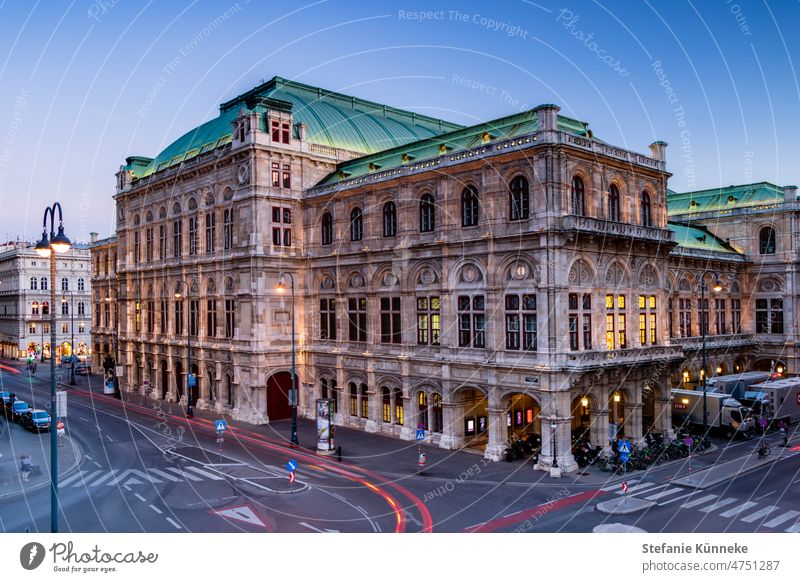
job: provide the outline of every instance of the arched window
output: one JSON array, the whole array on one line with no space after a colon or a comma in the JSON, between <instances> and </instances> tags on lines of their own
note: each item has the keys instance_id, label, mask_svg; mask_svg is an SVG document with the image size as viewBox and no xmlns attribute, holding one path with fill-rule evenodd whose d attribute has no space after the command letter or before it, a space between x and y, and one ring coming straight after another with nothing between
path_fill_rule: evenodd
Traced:
<instances>
[{"instance_id":1,"label":"arched window","mask_svg":"<svg viewBox=\"0 0 800 582\"><path fill-rule=\"evenodd\" d=\"M351 241L361 241L363 237L363 220L361 208L356 207L351 211L350 218L350 229Z\"/></svg>"},{"instance_id":2,"label":"arched window","mask_svg":"<svg viewBox=\"0 0 800 582\"><path fill-rule=\"evenodd\" d=\"M358 392L356 383L351 382L349 383L350 403L350 416L358 416Z\"/></svg>"},{"instance_id":3,"label":"arched window","mask_svg":"<svg viewBox=\"0 0 800 582\"><path fill-rule=\"evenodd\" d=\"M40 286L41 290L48 290L48 280L46 277L42 277L40 281Z\"/></svg>"},{"instance_id":4,"label":"arched window","mask_svg":"<svg viewBox=\"0 0 800 582\"><path fill-rule=\"evenodd\" d=\"M395 388L394 391L395 417L395 423L399 425L404 425L404 414L403 397L403 393L401 388Z\"/></svg>"},{"instance_id":5,"label":"arched window","mask_svg":"<svg viewBox=\"0 0 800 582\"><path fill-rule=\"evenodd\" d=\"M332 243L333 235L333 229L332 216L330 212L325 212L322 217L322 222L321 241L322 245L329 245Z\"/></svg>"},{"instance_id":6,"label":"arched window","mask_svg":"<svg viewBox=\"0 0 800 582\"><path fill-rule=\"evenodd\" d=\"M31 310L31 314L34 315L38 315L39 313L39 306L38 302L34 301L35 302L32 302Z\"/></svg>"},{"instance_id":7,"label":"arched window","mask_svg":"<svg viewBox=\"0 0 800 582\"><path fill-rule=\"evenodd\" d=\"M62 277L61 282L61 290L64 291L68 291L69 289L69 283L68 278L64 277Z\"/></svg>"},{"instance_id":8,"label":"arched window","mask_svg":"<svg viewBox=\"0 0 800 582\"><path fill-rule=\"evenodd\" d=\"M759 254L774 254L776 251L776 233L774 228L768 226L761 229L759 233Z\"/></svg>"},{"instance_id":9,"label":"arched window","mask_svg":"<svg viewBox=\"0 0 800 582\"><path fill-rule=\"evenodd\" d=\"M421 197L419 212L419 226L420 232L432 232L435 228L435 210L434 199L431 194L426 194Z\"/></svg>"},{"instance_id":10,"label":"arched window","mask_svg":"<svg viewBox=\"0 0 800 582\"><path fill-rule=\"evenodd\" d=\"M641 224L644 226L652 226L652 216L651 203L649 194L645 190L641 194L640 202L641 210Z\"/></svg>"},{"instance_id":11,"label":"arched window","mask_svg":"<svg viewBox=\"0 0 800 582\"><path fill-rule=\"evenodd\" d=\"M475 186L469 185L462 192L462 226L467 227L478 226L479 204L478 192Z\"/></svg>"},{"instance_id":12,"label":"arched window","mask_svg":"<svg viewBox=\"0 0 800 582\"><path fill-rule=\"evenodd\" d=\"M443 423L442 400L441 395L437 393L432 393L432 418L431 420L432 424L431 429L434 432L442 432L443 428Z\"/></svg>"},{"instance_id":13,"label":"arched window","mask_svg":"<svg viewBox=\"0 0 800 582\"><path fill-rule=\"evenodd\" d=\"M85 303L80 301L77 305L78 316L79 315L85 315Z\"/></svg>"},{"instance_id":14,"label":"arched window","mask_svg":"<svg viewBox=\"0 0 800 582\"><path fill-rule=\"evenodd\" d=\"M321 379L320 382L321 386L320 397L322 399L328 399L328 384L327 379Z\"/></svg>"},{"instance_id":15,"label":"arched window","mask_svg":"<svg viewBox=\"0 0 800 582\"><path fill-rule=\"evenodd\" d=\"M608 195L608 209L607 220L618 222L620 219L620 195L618 187L614 184L611 184Z\"/></svg>"},{"instance_id":16,"label":"arched window","mask_svg":"<svg viewBox=\"0 0 800 582\"><path fill-rule=\"evenodd\" d=\"M61 307L61 314L64 315L69 315L69 302L65 300L62 300Z\"/></svg>"},{"instance_id":17,"label":"arched window","mask_svg":"<svg viewBox=\"0 0 800 582\"><path fill-rule=\"evenodd\" d=\"M42 315L49 315L50 311L49 302L46 301L41 303L42 311Z\"/></svg>"},{"instance_id":18,"label":"arched window","mask_svg":"<svg viewBox=\"0 0 800 582\"><path fill-rule=\"evenodd\" d=\"M390 201L383 206L383 237L392 237L396 236L397 228L397 220L396 207L394 202Z\"/></svg>"},{"instance_id":19,"label":"arched window","mask_svg":"<svg viewBox=\"0 0 800 582\"><path fill-rule=\"evenodd\" d=\"M227 403L230 408L234 408L236 404L235 399L235 392L232 375L229 371L225 376L225 387L226 399Z\"/></svg>"},{"instance_id":20,"label":"arched window","mask_svg":"<svg viewBox=\"0 0 800 582\"><path fill-rule=\"evenodd\" d=\"M360 384L361 404L361 418L368 418L369 416L368 393L368 389L366 384Z\"/></svg>"},{"instance_id":21,"label":"arched window","mask_svg":"<svg viewBox=\"0 0 800 582\"><path fill-rule=\"evenodd\" d=\"M425 430L429 430L428 402L428 398L426 392L418 392L418 426Z\"/></svg>"},{"instance_id":22,"label":"arched window","mask_svg":"<svg viewBox=\"0 0 800 582\"><path fill-rule=\"evenodd\" d=\"M391 423L391 396L390 389L384 385L381 389L382 395L382 421L385 423Z\"/></svg>"},{"instance_id":23,"label":"arched window","mask_svg":"<svg viewBox=\"0 0 800 582\"><path fill-rule=\"evenodd\" d=\"M529 215L529 187L527 179L523 176L517 176L510 182L510 220L515 221L527 219Z\"/></svg>"},{"instance_id":24,"label":"arched window","mask_svg":"<svg viewBox=\"0 0 800 582\"><path fill-rule=\"evenodd\" d=\"M584 182L580 176L574 176L572 180L571 195L571 205L572 213L579 216L585 216L584 186Z\"/></svg>"},{"instance_id":25,"label":"arched window","mask_svg":"<svg viewBox=\"0 0 800 582\"><path fill-rule=\"evenodd\" d=\"M35 277L31 277L30 280L30 289L32 290L36 290L38 289L38 285L37 278Z\"/></svg>"},{"instance_id":26,"label":"arched window","mask_svg":"<svg viewBox=\"0 0 800 582\"><path fill-rule=\"evenodd\" d=\"M85 289L85 283L84 278L79 278L77 282L77 287L78 291L84 291Z\"/></svg>"}]
</instances>

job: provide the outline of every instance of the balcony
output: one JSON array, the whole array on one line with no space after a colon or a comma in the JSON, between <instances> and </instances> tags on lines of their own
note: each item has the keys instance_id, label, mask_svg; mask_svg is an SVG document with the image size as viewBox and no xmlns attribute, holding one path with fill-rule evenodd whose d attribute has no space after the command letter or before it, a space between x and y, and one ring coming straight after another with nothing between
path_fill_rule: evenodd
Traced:
<instances>
[{"instance_id":1,"label":"balcony","mask_svg":"<svg viewBox=\"0 0 800 582\"><path fill-rule=\"evenodd\" d=\"M641 365L661 361L684 360L683 348L679 346L652 346L648 347L632 348L616 350L597 350L571 353L567 357L567 368L577 370L630 365Z\"/></svg>"},{"instance_id":2,"label":"balcony","mask_svg":"<svg viewBox=\"0 0 800 582\"><path fill-rule=\"evenodd\" d=\"M674 232L668 229L655 228L576 215L565 215L562 220L562 231L572 231L606 237L611 236L655 242L662 244L675 244Z\"/></svg>"},{"instance_id":3,"label":"balcony","mask_svg":"<svg viewBox=\"0 0 800 582\"><path fill-rule=\"evenodd\" d=\"M727 334L723 335L706 335L706 349L709 350L723 348L731 348L748 347L754 345L755 339L752 334ZM700 350L703 343L702 336L694 336L690 337L679 337L671 338L670 342L675 346L678 346L687 351Z\"/></svg>"}]
</instances>

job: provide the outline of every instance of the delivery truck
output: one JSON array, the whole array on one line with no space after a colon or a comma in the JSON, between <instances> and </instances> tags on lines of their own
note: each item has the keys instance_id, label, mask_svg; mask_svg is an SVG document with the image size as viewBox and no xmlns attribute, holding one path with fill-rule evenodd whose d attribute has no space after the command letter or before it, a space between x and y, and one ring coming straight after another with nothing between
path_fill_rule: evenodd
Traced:
<instances>
[{"instance_id":1,"label":"delivery truck","mask_svg":"<svg viewBox=\"0 0 800 582\"><path fill-rule=\"evenodd\" d=\"M748 407L729 395L721 393L706 391L707 421L710 429L729 438L736 436L750 436L755 426L755 422ZM703 426L704 422L703 413L703 392L698 390L673 389L673 419L680 425L688 425Z\"/></svg>"},{"instance_id":2,"label":"delivery truck","mask_svg":"<svg viewBox=\"0 0 800 582\"><path fill-rule=\"evenodd\" d=\"M800 378L793 377L779 380L773 380L751 385L743 395L744 399L751 399L755 402L761 402L763 416L769 422L773 424L783 421L787 424L800 421Z\"/></svg>"},{"instance_id":3,"label":"delivery truck","mask_svg":"<svg viewBox=\"0 0 800 582\"><path fill-rule=\"evenodd\" d=\"M707 385L707 390L728 395L736 399L743 405L750 408L756 427L767 427L772 417L770 403L765 396L751 390L752 385L770 381L776 376L769 372L761 371L752 371L715 377L708 380Z\"/></svg>"}]
</instances>

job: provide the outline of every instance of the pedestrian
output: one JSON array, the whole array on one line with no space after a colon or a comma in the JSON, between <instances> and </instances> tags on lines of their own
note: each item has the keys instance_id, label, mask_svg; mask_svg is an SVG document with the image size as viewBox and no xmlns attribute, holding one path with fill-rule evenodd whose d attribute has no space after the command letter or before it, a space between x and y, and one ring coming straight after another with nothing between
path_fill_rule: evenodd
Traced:
<instances>
[{"instance_id":1,"label":"pedestrian","mask_svg":"<svg viewBox=\"0 0 800 582\"><path fill-rule=\"evenodd\" d=\"M783 447L787 447L788 445L788 437L786 423L782 420L779 425L779 429L783 442Z\"/></svg>"},{"instance_id":2,"label":"pedestrian","mask_svg":"<svg viewBox=\"0 0 800 582\"><path fill-rule=\"evenodd\" d=\"M32 464L30 455L27 453L23 453L20 458L20 471L23 481L28 481L30 474L32 470Z\"/></svg>"}]
</instances>

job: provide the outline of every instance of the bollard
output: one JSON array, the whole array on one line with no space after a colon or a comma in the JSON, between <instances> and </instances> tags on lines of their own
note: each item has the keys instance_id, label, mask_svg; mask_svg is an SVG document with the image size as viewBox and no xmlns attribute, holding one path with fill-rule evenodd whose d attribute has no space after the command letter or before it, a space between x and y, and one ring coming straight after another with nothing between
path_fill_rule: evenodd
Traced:
<instances>
[{"instance_id":1,"label":"bollard","mask_svg":"<svg viewBox=\"0 0 800 582\"><path fill-rule=\"evenodd\" d=\"M338 447L337 445L337 460L338 462L342 462L342 448L340 444Z\"/></svg>"}]
</instances>

